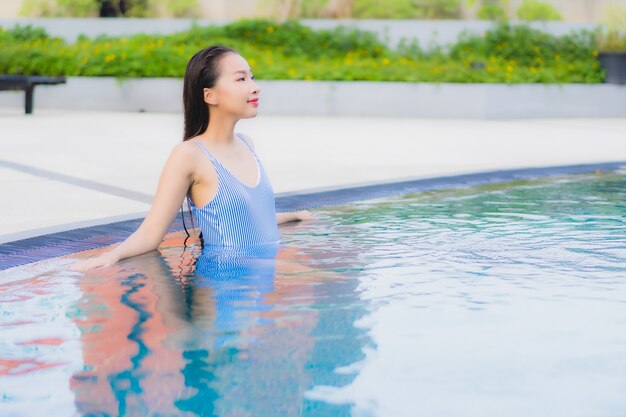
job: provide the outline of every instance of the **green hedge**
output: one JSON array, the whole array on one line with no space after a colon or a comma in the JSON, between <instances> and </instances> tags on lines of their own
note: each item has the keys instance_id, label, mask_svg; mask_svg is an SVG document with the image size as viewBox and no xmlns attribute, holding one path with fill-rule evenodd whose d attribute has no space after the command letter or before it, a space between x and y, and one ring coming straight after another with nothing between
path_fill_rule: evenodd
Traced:
<instances>
[{"instance_id":1,"label":"green hedge","mask_svg":"<svg viewBox=\"0 0 626 417\"><path fill-rule=\"evenodd\" d=\"M190 30L170 35L136 35L125 37L102 36L92 39L81 36L76 42L69 44L60 39L48 36L43 30L26 26L0 31L0 74L37 74L79 76L152 77L182 77L187 61L197 50L212 44L222 44L235 48L247 59L258 79L335 80L355 80L477 83L485 82L508 83L599 83L604 75L598 63L594 33L580 32L568 36L558 37L522 26L501 25L481 36L463 35L453 47L424 50L415 45L402 44L396 51L388 48L371 33L347 28L315 31L295 21L281 23L264 20L243 20L224 26L194 27Z\"/></svg>"}]
</instances>

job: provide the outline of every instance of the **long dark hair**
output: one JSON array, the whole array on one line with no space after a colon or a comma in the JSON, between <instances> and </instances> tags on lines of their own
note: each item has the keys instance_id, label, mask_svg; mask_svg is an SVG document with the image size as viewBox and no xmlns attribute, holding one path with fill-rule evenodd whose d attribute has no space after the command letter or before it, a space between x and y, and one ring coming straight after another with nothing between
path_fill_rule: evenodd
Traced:
<instances>
[{"instance_id":1,"label":"long dark hair","mask_svg":"<svg viewBox=\"0 0 626 417\"><path fill-rule=\"evenodd\" d=\"M237 53L234 49L219 45L214 45L201 50L194 54L187 64L184 77L183 87L184 129L183 140L184 142L206 131L208 127L210 118L208 106L204 99L204 95L203 88L213 88L219 75L218 69L221 58L228 53ZM181 215L184 229L187 235L185 242L185 246L190 235L186 227L184 215L184 209L181 205ZM204 246L204 241L201 231L199 236L202 248ZM189 208L189 196L187 196L187 202Z\"/></svg>"},{"instance_id":2,"label":"long dark hair","mask_svg":"<svg viewBox=\"0 0 626 417\"><path fill-rule=\"evenodd\" d=\"M213 88L219 75L218 70L219 61L225 54L237 52L231 48L219 45L215 45L199 51L191 58L187 65L184 78L183 89L184 123L184 141L203 133L207 128L209 123L209 112L204 98L203 88Z\"/></svg>"}]
</instances>

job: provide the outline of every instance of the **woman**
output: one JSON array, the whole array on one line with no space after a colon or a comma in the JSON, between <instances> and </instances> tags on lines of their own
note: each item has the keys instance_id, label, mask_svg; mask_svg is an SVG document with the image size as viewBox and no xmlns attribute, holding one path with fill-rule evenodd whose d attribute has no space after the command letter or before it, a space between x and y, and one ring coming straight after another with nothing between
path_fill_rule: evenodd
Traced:
<instances>
[{"instance_id":1,"label":"woman","mask_svg":"<svg viewBox=\"0 0 626 417\"><path fill-rule=\"evenodd\" d=\"M257 116L259 90L247 61L232 49L218 45L201 50L190 59L185 72L183 97L185 126L183 142L173 149L161 174L155 198L149 212L139 228L117 247L96 257L73 266L76 271L113 265L120 260L154 250L158 247L184 199L187 198L200 227L203 246L216 247L245 246L277 243L280 239L277 224L312 218L308 211L276 214L271 184L249 138L234 132L238 120Z\"/></svg>"}]
</instances>

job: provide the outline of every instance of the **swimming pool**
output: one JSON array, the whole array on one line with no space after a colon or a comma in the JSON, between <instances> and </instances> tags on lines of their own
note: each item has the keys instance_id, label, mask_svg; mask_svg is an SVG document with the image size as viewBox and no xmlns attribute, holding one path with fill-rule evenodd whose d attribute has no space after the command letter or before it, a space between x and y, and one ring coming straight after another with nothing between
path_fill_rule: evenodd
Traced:
<instances>
[{"instance_id":1,"label":"swimming pool","mask_svg":"<svg viewBox=\"0 0 626 417\"><path fill-rule=\"evenodd\" d=\"M597 175L564 175L384 197L317 208L315 221L282 228L282 247L258 247L245 252L200 251L196 245L181 251L183 232L170 233L159 251L122 261L118 266L86 275L64 269L72 261L66 256L0 271L1 330L0 361L1 415L250 416L624 416L626 405L626 171L618 170Z\"/></svg>"}]
</instances>

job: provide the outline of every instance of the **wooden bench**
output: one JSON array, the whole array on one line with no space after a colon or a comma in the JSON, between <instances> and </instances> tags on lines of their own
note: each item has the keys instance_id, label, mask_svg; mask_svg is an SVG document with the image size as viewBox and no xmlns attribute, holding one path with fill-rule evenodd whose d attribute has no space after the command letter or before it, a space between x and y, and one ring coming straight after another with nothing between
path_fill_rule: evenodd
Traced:
<instances>
[{"instance_id":1,"label":"wooden bench","mask_svg":"<svg viewBox=\"0 0 626 417\"><path fill-rule=\"evenodd\" d=\"M31 114L33 110L33 96L35 85L50 85L67 83L64 76L48 76L26 75L0 75L0 90L25 90L25 114Z\"/></svg>"}]
</instances>

